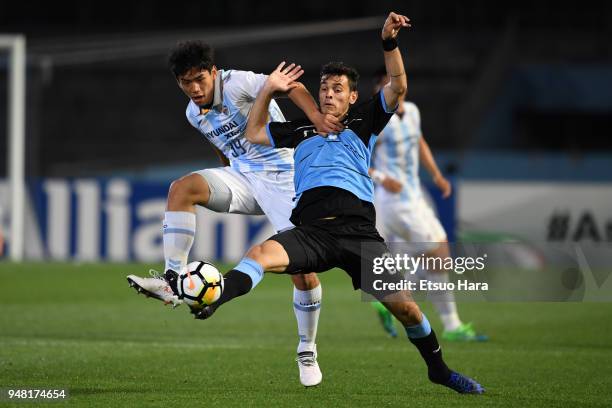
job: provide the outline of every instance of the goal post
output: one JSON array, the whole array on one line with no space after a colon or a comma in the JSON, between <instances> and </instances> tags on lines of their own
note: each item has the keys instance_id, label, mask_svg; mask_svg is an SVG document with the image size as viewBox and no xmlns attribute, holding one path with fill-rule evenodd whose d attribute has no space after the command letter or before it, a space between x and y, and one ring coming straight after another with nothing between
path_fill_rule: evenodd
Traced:
<instances>
[{"instance_id":1,"label":"goal post","mask_svg":"<svg viewBox=\"0 0 612 408\"><path fill-rule=\"evenodd\" d=\"M0 35L0 50L7 50L9 54L8 65L7 134L8 141L7 158L8 167L7 172L10 185L10 218L11 222L10 235L10 258L14 261L22 261L24 254L25 198L25 93L26 71L26 40L24 35Z\"/></svg>"}]
</instances>

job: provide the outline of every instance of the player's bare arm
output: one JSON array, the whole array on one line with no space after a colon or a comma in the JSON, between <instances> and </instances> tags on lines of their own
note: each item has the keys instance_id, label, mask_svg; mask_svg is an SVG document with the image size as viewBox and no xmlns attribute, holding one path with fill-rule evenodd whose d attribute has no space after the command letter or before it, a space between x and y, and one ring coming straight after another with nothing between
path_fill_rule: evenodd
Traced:
<instances>
[{"instance_id":1,"label":"player's bare arm","mask_svg":"<svg viewBox=\"0 0 612 408\"><path fill-rule=\"evenodd\" d=\"M278 66L268 77L265 84L260 91L252 108L250 113L245 132L245 136L249 142L258 144L271 145L266 131L266 127L268 116L268 107L274 95L281 92L288 93L301 85L296 81L304 72L299 65L293 64L286 66L284 60Z\"/></svg>"},{"instance_id":2,"label":"player's bare arm","mask_svg":"<svg viewBox=\"0 0 612 408\"><path fill-rule=\"evenodd\" d=\"M381 171L377 170L373 168L369 168L368 172L370 176L374 182L381 185L388 191L392 193L397 193L401 192L403 186L401 182L393 178Z\"/></svg>"},{"instance_id":3,"label":"player's bare arm","mask_svg":"<svg viewBox=\"0 0 612 408\"><path fill-rule=\"evenodd\" d=\"M302 83L297 82L295 86L286 93L293 103L300 108L315 127L318 133L322 134L335 133L340 132L343 128L343 126L337 118L332 115L321 113L318 106L311 95Z\"/></svg>"},{"instance_id":4,"label":"player's bare arm","mask_svg":"<svg viewBox=\"0 0 612 408\"><path fill-rule=\"evenodd\" d=\"M428 144L422 136L419 142L419 160L431 176L434 183L440 190L442 193L443 198L448 198L452 192L452 187L450 183L442 174L436 163L430 148Z\"/></svg>"},{"instance_id":5,"label":"player's bare arm","mask_svg":"<svg viewBox=\"0 0 612 408\"><path fill-rule=\"evenodd\" d=\"M393 109L397 106L401 95L405 93L407 88L407 81L401 54L397 45L397 37L402 27L411 27L409 20L406 16L391 12L387 18L384 24L381 35L383 42L384 56L386 71L390 77L390 81L383 89L384 96L386 104L389 109Z\"/></svg>"}]
</instances>

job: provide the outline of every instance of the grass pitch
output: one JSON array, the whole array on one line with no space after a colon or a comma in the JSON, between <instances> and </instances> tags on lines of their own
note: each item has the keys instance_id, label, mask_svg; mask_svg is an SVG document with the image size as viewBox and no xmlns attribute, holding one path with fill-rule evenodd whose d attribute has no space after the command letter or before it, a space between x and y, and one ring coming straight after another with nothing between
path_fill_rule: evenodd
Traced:
<instances>
[{"instance_id":1,"label":"grass pitch","mask_svg":"<svg viewBox=\"0 0 612 408\"><path fill-rule=\"evenodd\" d=\"M318 336L319 361L325 378L317 388L305 389L299 383L295 358L297 338L290 279L286 276L268 276L254 292L222 307L209 321L195 321L183 305L175 310L138 295L126 285L125 274L146 274L147 265L62 264L22 264L0 263L1 294L0 299L0 388L68 388L69 399L51 405L93 407L142 406L158 407L235 406L342 407L368 406L453 407L471 406L512 407L603 407L612 405L612 304L517 304L474 303L458 305L464 321L474 321L478 329L492 336L490 342L481 344L442 343L448 365L479 380L488 390L483 396L462 396L427 381L425 366L414 347L401 335L396 340L385 337L370 305L362 302L344 273L337 271L323 273L323 303ZM429 304L424 307L436 331L441 332L438 319ZM43 404L12 403L2 396L0 405L26 406Z\"/></svg>"}]
</instances>

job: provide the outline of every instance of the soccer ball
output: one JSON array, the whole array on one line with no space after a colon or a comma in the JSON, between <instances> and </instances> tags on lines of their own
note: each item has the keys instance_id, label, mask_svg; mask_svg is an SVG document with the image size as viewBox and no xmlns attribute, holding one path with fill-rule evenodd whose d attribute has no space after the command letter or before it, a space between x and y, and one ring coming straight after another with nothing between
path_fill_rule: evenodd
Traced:
<instances>
[{"instance_id":1,"label":"soccer ball","mask_svg":"<svg viewBox=\"0 0 612 408\"><path fill-rule=\"evenodd\" d=\"M193 308L201 308L217 301L222 294L224 282L223 276L215 266L207 262L201 261L190 262L180 273L177 282L178 296L188 305Z\"/></svg>"}]
</instances>

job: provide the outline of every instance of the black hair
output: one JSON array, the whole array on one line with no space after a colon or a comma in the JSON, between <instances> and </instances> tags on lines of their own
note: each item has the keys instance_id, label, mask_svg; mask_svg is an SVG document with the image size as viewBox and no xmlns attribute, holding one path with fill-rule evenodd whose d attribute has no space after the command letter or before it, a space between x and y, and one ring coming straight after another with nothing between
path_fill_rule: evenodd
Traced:
<instances>
[{"instance_id":1,"label":"black hair","mask_svg":"<svg viewBox=\"0 0 612 408\"><path fill-rule=\"evenodd\" d=\"M193 68L210 71L214 65L214 51L212 47L204 42L195 40L196 41L189 41L179 42L170 52L168 59L168 66L176 78L177 77L186 73Z\"/></svg>"},{"instance_id":2,"label":"black hair","mask_svg":"<svg viewBox=\"0 0 612 408\"><path fill-rule=\"evenodd\" d=\"M350 91L354 91L357 90L357 84L359 79L359 75L356 69L346 65L342 62L329 62L322 67L320 73L321 79L325 76L334 75L341 76L343 75L347 77L349 84Z\"/></svg>"}]
</instances>

